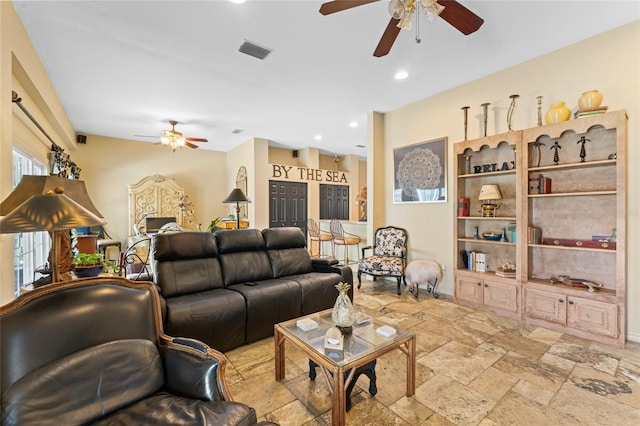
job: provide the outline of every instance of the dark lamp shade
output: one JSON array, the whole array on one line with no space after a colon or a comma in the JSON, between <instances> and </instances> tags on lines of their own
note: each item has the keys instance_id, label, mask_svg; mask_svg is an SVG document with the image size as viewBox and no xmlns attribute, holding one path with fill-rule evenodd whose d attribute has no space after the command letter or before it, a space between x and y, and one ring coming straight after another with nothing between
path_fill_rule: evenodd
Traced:
<instances>
[{"instance_id":1,"label":"dark lamp shade","mask_svg":"<svg viewBox=\"0 0 640 426\"><path fill-rule=\"evenodd\" d=\"M49 190L50 194L32 196L0 220L0 234L12 233L61 230L99 225L104 225L105 221L62 193L54 193Z\"/></svg>"},{"instance_id":2,"label":"dark lamp shade","mask_svg":"<svg viewBox=\"0 0 640 426\"><path fill-rule=\"evenodd\" d=\"M235 188L223 202L224 203L251 203L251 202L240 188Z\"/></svg>"},{"instance_id":3,"label":"dark lamp shade","mask_svg":"<svg viewBox=\"0 0 640 426\"><path fill-rule=\"evenodd\" d=\"M87 192L84 181L69 179L58 176L28 175L24 175L19 183L13 191L0 205L0 216L4 216L14 211L20 205L34 195L44 195L53 188L62 188L65 195L83 207L102 219L103 216L93 204Z\"/></svg>"}]
</instances>

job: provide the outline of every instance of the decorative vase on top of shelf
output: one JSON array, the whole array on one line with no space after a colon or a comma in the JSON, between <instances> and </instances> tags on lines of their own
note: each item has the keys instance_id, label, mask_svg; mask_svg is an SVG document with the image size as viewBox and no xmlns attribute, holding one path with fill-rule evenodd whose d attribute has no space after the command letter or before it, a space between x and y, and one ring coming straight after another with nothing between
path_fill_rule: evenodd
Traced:
<instances>
[{"instance_id":1,"label":"decorative vase on top of shelf","mask_svg":"<svg viewBox=\"0 0 640 426\"><path fill-rule=\"evenodd\" d=\"M578 100L578 105L581 111L593 110L598 108L601 104L603 99L603 95L597 90L590 90L583 93Z\"/></svg>"},{"instance_id":2,"label":"decorative vase on top of shelf","mask_svg":"<svg viewBox=\"0 0 640 426\"><path fill-rule=\"evenodd\" d=\"M570 117L571 113L570 109L566 106L564 102L558 102L551 105L549 110L545 113L545 122L548 124L555 124L561 122L568 121Z\"/></svg>"}]
</instances>

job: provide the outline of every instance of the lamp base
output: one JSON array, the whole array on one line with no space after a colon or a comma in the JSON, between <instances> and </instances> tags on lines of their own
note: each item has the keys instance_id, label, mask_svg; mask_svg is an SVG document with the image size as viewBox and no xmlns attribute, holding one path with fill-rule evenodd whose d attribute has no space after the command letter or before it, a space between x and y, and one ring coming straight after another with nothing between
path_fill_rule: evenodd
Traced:
<instances>
[{"instance_id":1,"label":"lamp base","mask_svg":"<svg viewBox=\"0 0 640 426\"><path fill-rule=\"evenodd\" d=\"M482 217L496 217L496 212L500 205L492 204L483 204L481 205L482 209Z\"/></svg>"}]
</instances>

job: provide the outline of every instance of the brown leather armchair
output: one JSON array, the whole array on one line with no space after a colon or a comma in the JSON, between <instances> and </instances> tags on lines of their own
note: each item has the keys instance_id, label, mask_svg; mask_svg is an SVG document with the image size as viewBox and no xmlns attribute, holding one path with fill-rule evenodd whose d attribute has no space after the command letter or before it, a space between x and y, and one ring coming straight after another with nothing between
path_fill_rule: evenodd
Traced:
<instances>
[{"instance_id":1,"label":"brown leather armchair","mask_svg":"<svg viewBox=\"0 0 640 426\"><path fill-rule=\"evenodd\" d=\"M0 309L0 386L3 425L44 424L108 424L251 425L256 423L256 414L253 408L231 401L224 378L225 358L222 354L193 339L169 337L163 333L158 292L150 282L134 282L118 277L75 280L49 285L24 294Z\"/></svg>"}]
</instances>

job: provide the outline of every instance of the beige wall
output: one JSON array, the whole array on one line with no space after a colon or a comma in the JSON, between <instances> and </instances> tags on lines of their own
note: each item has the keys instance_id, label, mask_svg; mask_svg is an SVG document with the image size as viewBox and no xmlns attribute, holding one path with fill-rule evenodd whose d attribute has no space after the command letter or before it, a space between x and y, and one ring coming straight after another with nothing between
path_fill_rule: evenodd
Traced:
<instances>
[{"instance_id":1,"label":"beige wall","mask_svg":"<svg viewBox=\"0 0 640 426\"><path fill-rule=\"evenodd\" d=\"M74 147L75 133L57 96L11 2L0 1L0 200L4 200L12 190L12 150L14 145L28 153L37 157L46 164L46 153L51 145L24 115L22 111L11 100L11 91L15 90L22 99L25 106L57 144L65 148ZM0 303L5 303L13 298L13 235L0 235Z\"/></svg>"},{"instance_id":2,"label":"beige wall","mask_svg":"<svg viewBox=\"0 0 640 426\"><path fill-rule=\"evenodd\" d=\"M85 181L88 192L92 200L104 217L107 223L106 227L113 238L124 242L129 234L128 227L129 214L128 201L128 185L137 183L145 177L158 174L173 180L183 189L193 204L193 209L199 222L204 230L215 217L226 216L226 206L220 202L229 194L227 182L226 153L201 149L182 148L173 152L169 148L151 143L118 139L92 135L87 135L87 145L78 145L77 151L72 151L72 158L81 168L81 179Z\"/></svg>"},{"instance_id":3,"label":"beige wall","mask_svg":"<svg viewBox=\"0 0 640 426\"><path fill-rule=\"evenodd\" d=\"M392 224L406 227L409 232L409 257L414 259L427 258L435 260L447 266L439 291L452 295L453 282L451 269L453 262L452 236L454 204L452 200L452 145L464 138L462 106L470 105L469 120L469 140L481 136L482 103L490 101L488 135L507 131L506 112L510 102L509 95L519 94L512 127L516 130L537 126L537 96L543 96L543 113L554 102L565 101L569 107L576 109L579 96L586 90L597 89L604 94L604 103L611 111L626 110L629 116L628 161L628 252L628 338L640 341L640 253L640 171L636 165L640 163L640 23L636 22L483 78L385 114L383 130L376 122L370 129L368 153L370 186L379 181L379 175L384 174L384 220L378 221L382 214L376 201L373 218L377 226ZM392 204L393 149L398 147L445 136L448 137L448 194L446 203L420 204ZM379 132L383 132L384 146L383 171L376 151ZM376 187L375 196L380 194Z\"/></svg>"}]
</instances>

